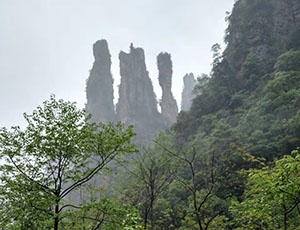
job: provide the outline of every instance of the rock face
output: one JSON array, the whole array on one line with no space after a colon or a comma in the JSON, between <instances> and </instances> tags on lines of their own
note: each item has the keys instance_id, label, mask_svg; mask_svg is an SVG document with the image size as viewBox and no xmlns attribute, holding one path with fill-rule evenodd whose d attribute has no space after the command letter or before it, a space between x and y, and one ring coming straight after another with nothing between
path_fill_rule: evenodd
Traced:
<instances>
[{"instance_id":1,"label":"rock face","mask_svg":"<svg viewBox=\"0 0 300 230\"><path fill-rule=\"evenodd\" d=\"M171 88L172 86L172 74L173 72L172 67L172 63L170 54L166 53L160 53L157 57L157 64L159 72L159 83L162 89L162 99L160 104L161 106L161 113L163 117L166 121L166 123L170 125L176 122L176 119L178 111L177 103L172 94Z\"/></svg>"},{"instance_id":2,"label":"rock face","mask_svg":"<svg viewBox=\"0 0 300 230\"><path fill-rule=\"evenodd\" d=\"M298 0L278 0L274 1L274 0L270 2L273 4L274 14L273 12L274 18L274 30L281 38L287 42L287 40L286 40L295 29L295 28L299 28L300 24L300 4Z\"/></svg>"},{"instance_id":3,"label":"rock face","mask_svg":"<svg viewBox=\"0 0 300 230\"><path fill-rule=\"evenodd\" d=\"M119 100L117 106L117 119L128 125L134 125L138 142L150 141L156 135L158 131L164 129L163 121L157 109L157 103L153 88L145 63L145 57L143 49L139 48L134 48L131 43L129 54L122 51L119 53L120 67L121 83L119 87Z\"/></svg>"},{"instance_id":4,"label":"rock face","mask_svg":"<svg viewBox=\"0 0 300 230\"><path fill-rule=\"evenodd\" d=\"M184 87L182 93L181 110L183 111L187 111L190 109L192 102L193 98L194 100L193 90L196 84L196 81L194 76L193 73L188 73L190 74L186 74L183 79L184 85Z\"/></svg>"},{"instance_id":5,"label":"rock face","mask_svg":"<svg viewBox=\"0 0 300 230\"><path fill-rule=\"evenodd\" d=\"M170 54L166 53L159 54L157 58L157 63L159 71L159 82L163 92L161 104L161 109L162 113L158 113L157 102L150 77L146 68L144 52L142 48L136 48L131 44L129 54L121 51L119 55L121 82L119 88L119 99L115 109L113 102L113 81L111 71L111 58L106 40L100 40L94 44L93 49L95 60L87 82L86 90L87 96L87 106L86 104L87 113L92 114L92 122L97 122L120 121L128 125L133 125L137 135L135 139L136 143L141 144L146 144L150 143L158 132L169 127L175 122L178 111L177 104L171 92L172 80L172 63Z\"/></svg>"},{"instance_id":6,"label":"rock face","mask_svg":"<svg viewBox=\"0 0 300 230\"><path fill-rule=\"evenodd\" d=\"M224 54L233 66L232 66L235 70L239 70L241 66L250 52L254 53L263 61L269 64L270 68L272 68L275 61L273 57L277 57L281 53L292 48L298 48L290 44L292 36L297 37L296 44L300 46L299 38L300 34L300 0L238 0L235 4L232 13L229 18L230 23L226 33L225 39L227 43L227 47Z\"/></svg>"},{"instance_id":7,"label":"rock face","mask_svg":"<svg viewBox=\"0 0 300 230\"><path fill-rule=\"evenodd\" d=\"M86 91L87 97L87 102L86 109L88 114L92 114L92 122L102 122L115 121L115 114L113 100L113 80L111 72L111 57L106 40L98 40L93 46L93 52L95 60L92 68L90 72L90 75L87 81Z\"/></svg>"}]
</instances>

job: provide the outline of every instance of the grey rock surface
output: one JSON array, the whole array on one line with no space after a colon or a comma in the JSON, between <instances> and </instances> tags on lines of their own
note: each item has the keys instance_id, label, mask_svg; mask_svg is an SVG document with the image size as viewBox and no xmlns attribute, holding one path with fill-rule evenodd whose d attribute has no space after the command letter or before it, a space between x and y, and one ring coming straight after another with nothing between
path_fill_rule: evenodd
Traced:
<instances>
[{"instance_id":1,"label":"grey rock surface","mask_svg":"<svg viewBox=\"0 0 300 230\"><path fill-rule=\"evenodd\" d=\"M229 18L231 23L226 31L227 33L226 37L227 47L224 54L229 58L234 68L239 70L249 52L255 53L262 61L269 62L271 69L274 63L273 57L275 57L289 49L289 43L292 35L296 33L300 34L300 0L237 0ZM234 50L242 50L243 52L235 53Z\"/></svg>"},{"instance_id":2,"label":"grey rock surface","mask_svg":"<svg viewBox=\"0 0 300 230\"><path fill-rule=\"evenodd\" d=\"M187 111L190 109L192 102L192 101L194 98L193 90L196 84L196 81L193 73L188 73L190 74L186 74L183 79L184 85L182 93L181 110L183 111Z\"/></svg>"},{"instance_id":3,"label":"grey rock surface","mask_svg":"<svg viewBox=\"0 0 300 230\"><path fill-rule=\"evenodd\" d=\"M95 60L92 68L90 72L90 75L87 81L86 89L87 101L86 107L87 113L92 115L91 122L102 122L106 123L110 121L115 121L116 119L113 101L113 80L111 72L111 57L106 40L98 40L93 46L93 52Z\"/></svg>"},{"instance_id":4,"label":"grey rock surface","mask_svg":"<svg viewBox=\"0 0 300 230\"><path fill-rule=\"evenodd\" d=\"M142 48L134 48L131 43L129 54L122 51L119 53L120 67L121 83L119 87L119 99L116 110L117 112L117 119L128 125L133 125L137 134L137 142L148 142L152 140L159 131L165 128L162 117L161 116L157 109L157 104L156 97L154 93L152 83L146 68L144 52Z\"/></svg>"},{"instance_id":5,"label":"grey rock surface","mask_svg":"<svg viewBox=\"0 0 300 230\"><path fill-rule=\"evenodd\" d=\"M176 118L178 113L178 107L176 101L173 96L171 88L172 86L172 73L173 75L172 64L171 55L167 53L160 53L157 57L157 64L159 72L159 83L162 89L162 97L160 105L161 105L161 113L166 122L169 126L172 124L176 122Z\"/></svg>"}]
</instances>

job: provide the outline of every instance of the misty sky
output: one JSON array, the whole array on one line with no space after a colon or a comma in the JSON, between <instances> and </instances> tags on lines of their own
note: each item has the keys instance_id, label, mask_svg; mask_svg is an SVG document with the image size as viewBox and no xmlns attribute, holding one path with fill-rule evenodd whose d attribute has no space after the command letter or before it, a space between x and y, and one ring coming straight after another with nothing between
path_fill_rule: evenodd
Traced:
<instances>
[{"instance_id":1,"label":"misty sky","mask_svg":"<svg viewBox=\"0 0 300 230\"><path fill-rule=\"evenodd\" d=\"M173 64L173 93L180 104L182 85L182 79L185 73L192 72L196 75L210 72L212 57L210 49L215 42L222 43L226 26L224 19L226 11L231 11L234 0L89 0L0 0L0 113L0 126L24 125L23 112L30 113L53 93L58 98L77 102L79 107L83 107L86 102L85 83L93 63L92 46L94 42L100 39L107 39L113 62L112 71L116 86L115 92L120 81L118 55L120 50L128 51L131 42L137 47L141 47L145 50L146 62L158 99L162 96L158 83L158 74L156 64L156 56L162 51L171 53Z\"/></svg>"}]
</instances>

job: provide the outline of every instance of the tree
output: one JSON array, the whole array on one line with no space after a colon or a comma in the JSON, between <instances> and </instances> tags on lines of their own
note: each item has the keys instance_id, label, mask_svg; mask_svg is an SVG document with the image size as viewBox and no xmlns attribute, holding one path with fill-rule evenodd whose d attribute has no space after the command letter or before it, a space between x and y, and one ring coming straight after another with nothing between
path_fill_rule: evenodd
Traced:
<instances>
[{"instance_id":1,"label":"tree","mask_svg":"<svg viewBox=\"0 0 300 230\"><path fill-rule=\"evenodd\" d=\"M202 165L202 168L196 166L200 159L196 159L199 157L194 146L191 151L187 152L182 150L177 154L158 143L157 143L160 147L164 149L170 155L178 160L178 164L182 164L186 169L186 173L188 174L184 176L190 179L185 178L177 173L178 172L173 172L175 179L179 181L187 190L190 194L191 202L190 202L193 215L196 220L196 224L192 227L201 230L208 230L210 225L215 218L221 215L224 211L222 207L222 203L220 199L215 195L214 191L216 184L216 177L215 173L216 169L215 164L215 156L214 151L207 164ZM187 217L186 218L188 222L194 222ZM205 159L201 159L202 161Z\"/></svg>"},{"instance_id":2,"label":"tree","mask_svg":"<svg viewBox=\"0 0 300 230\"><path fill-rule=\"evenodd\" d=\"M262 66L262 62L258 56L254 53L249 53L246 58L243 64L242 64L238 79L240 82L240 86L238 86L242 89L246 89L249 91L254 90L257 86L260 79L264 75Z\"/></svg>"},{"instance_id":3,"label":"tree","mask_svg":"<svg viewBox=\"0 0 300 230\"><path fill-rule=\"evenodd\" d=\"M135 192L139 193L139 198L140 198L138 202L141 207L143 215L144 221L144 229L155 229L155 224L154 209L155 203L162 194L165 191L172 180L172 175L170 171L171 161L166 154L164 154L159 147L155 145L148 148L144 148L144 151L140 153L134 158L133 163L133 167L126 167L135 182L134 191ZM161 132L156 139L163 138L165 137Z\"/></svg>"},{"instance_id":4,"label":"tree","mask_svg":"<svg viewBox=\"0 0 300 230\"><path fill-rule=\"evenodd\" d=\"M67 220L63 224L63 229L74 230L83 230L81 229L90 230L98 230L96 229L109 230L121 229L132 230L142 230L143 228L140 222L141 222L139 212L135 209L128 205L121 205L111 200L107 199L101 199L103 200L88 202L90 203L85 204L83 208L73 210L68 212L67 216Z\"/></svg>"},{"instance_id":5,"label":"tree","mask_svg":"<svg viewBox=\"0 0 300 230\"><path fill-rule=\"evenodd\" d=\"M221 61L222 59L221 51L221 47L220 44L216 43L211 47L211 51L213 52L213 67L217 66Z\"/></svg>"},{"instance_id":6,"label":"tree","mask_svg":"<svg viewBox=\"0 0 300 230\"><path fill-rule=\"evenodd\" d=\"M284 53L278 57L277 62L276 62L274 67L277 72L284 71L299 71L300 69L300 52L299 50L295 51L291 50Z\"/></svg>"},{"instance_id":7,"label":"tree","mask_svg":"<svg viewBox=\"0 0 300 230\"><path fill-rule=\"evenodd\" d=\"M249 230L274 229L282 229L286 230L291 229L299 229L300 201L300 182L299 178L300 172L299 164L300 160L300 155L299 151L293 151L291 155L286 155L281 159L275 161L273 165L264 167L261 169L252 169L248 171L249 175L248 182L248 188L245 193L243 202L233 202L231 208L231 213L233 214L235 225L238 225L238 230L251 229Z\"/></svg>"},{"instance_id":8,"label":"tree","mask_svg":"<svg viewBox=\"0 0 300 230\"><path fill-rule=\"evenodd\" d=\"M111 124L106 125L102 124L88 123L89 117L86 117L84 110L77 109L74 103L66 102L62 100L56 100L54 95L49 100L44 102L43 106L38 106L31 115L23 113L28 125L24 130L17 126L13 127L9 130L3 127L0 132L0 156L1 162L6 162L0 166L1 175L0 180L0 228L11 229L50 229L58 230L61 223L65 217L65 211L75 207L72 203L66 203L66 197L86 184L96 175L109 167L109 163L125 154L135 151L135 146L129 142L134 134L131 127L126 128L120 123L115 125Z\"/></svg>"}]
</instances>

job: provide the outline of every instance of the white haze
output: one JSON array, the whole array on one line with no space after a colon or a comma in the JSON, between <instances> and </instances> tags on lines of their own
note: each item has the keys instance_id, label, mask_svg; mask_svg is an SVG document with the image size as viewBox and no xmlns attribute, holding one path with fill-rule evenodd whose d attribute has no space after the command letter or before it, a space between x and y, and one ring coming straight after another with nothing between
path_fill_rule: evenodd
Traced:
<instances>
[{"instance_id":1,"label":"white haze","mask_svg":"<svg viewBox=\"0 0 300 230\"><path fill-rule=\"evenodd\" d=\"M81 108L86 103L85 88L85 83L93 62L92 45L96 40L104 39L108 41L113 63L112 70L115 81L115 96L117 96L118 90L117 86L120 80L118 55L121 50L128 51L131 42L137 47L141 47L145 50L147 67L158 99L162 96L157 77L156 57L160 51L171 52L173 63L173 94L180 105L183 75L192 71L196 76L202 73L209 73L212 61L210 49L215 42L222 43L226 24L224 20L226 11L231 11L234 0L120 0L0 0L0 6L0 101L0 126L23 125L23 112L30 112L45 100L53 93L59 98L77 102Z\"/></svg>"}]
</instances>

